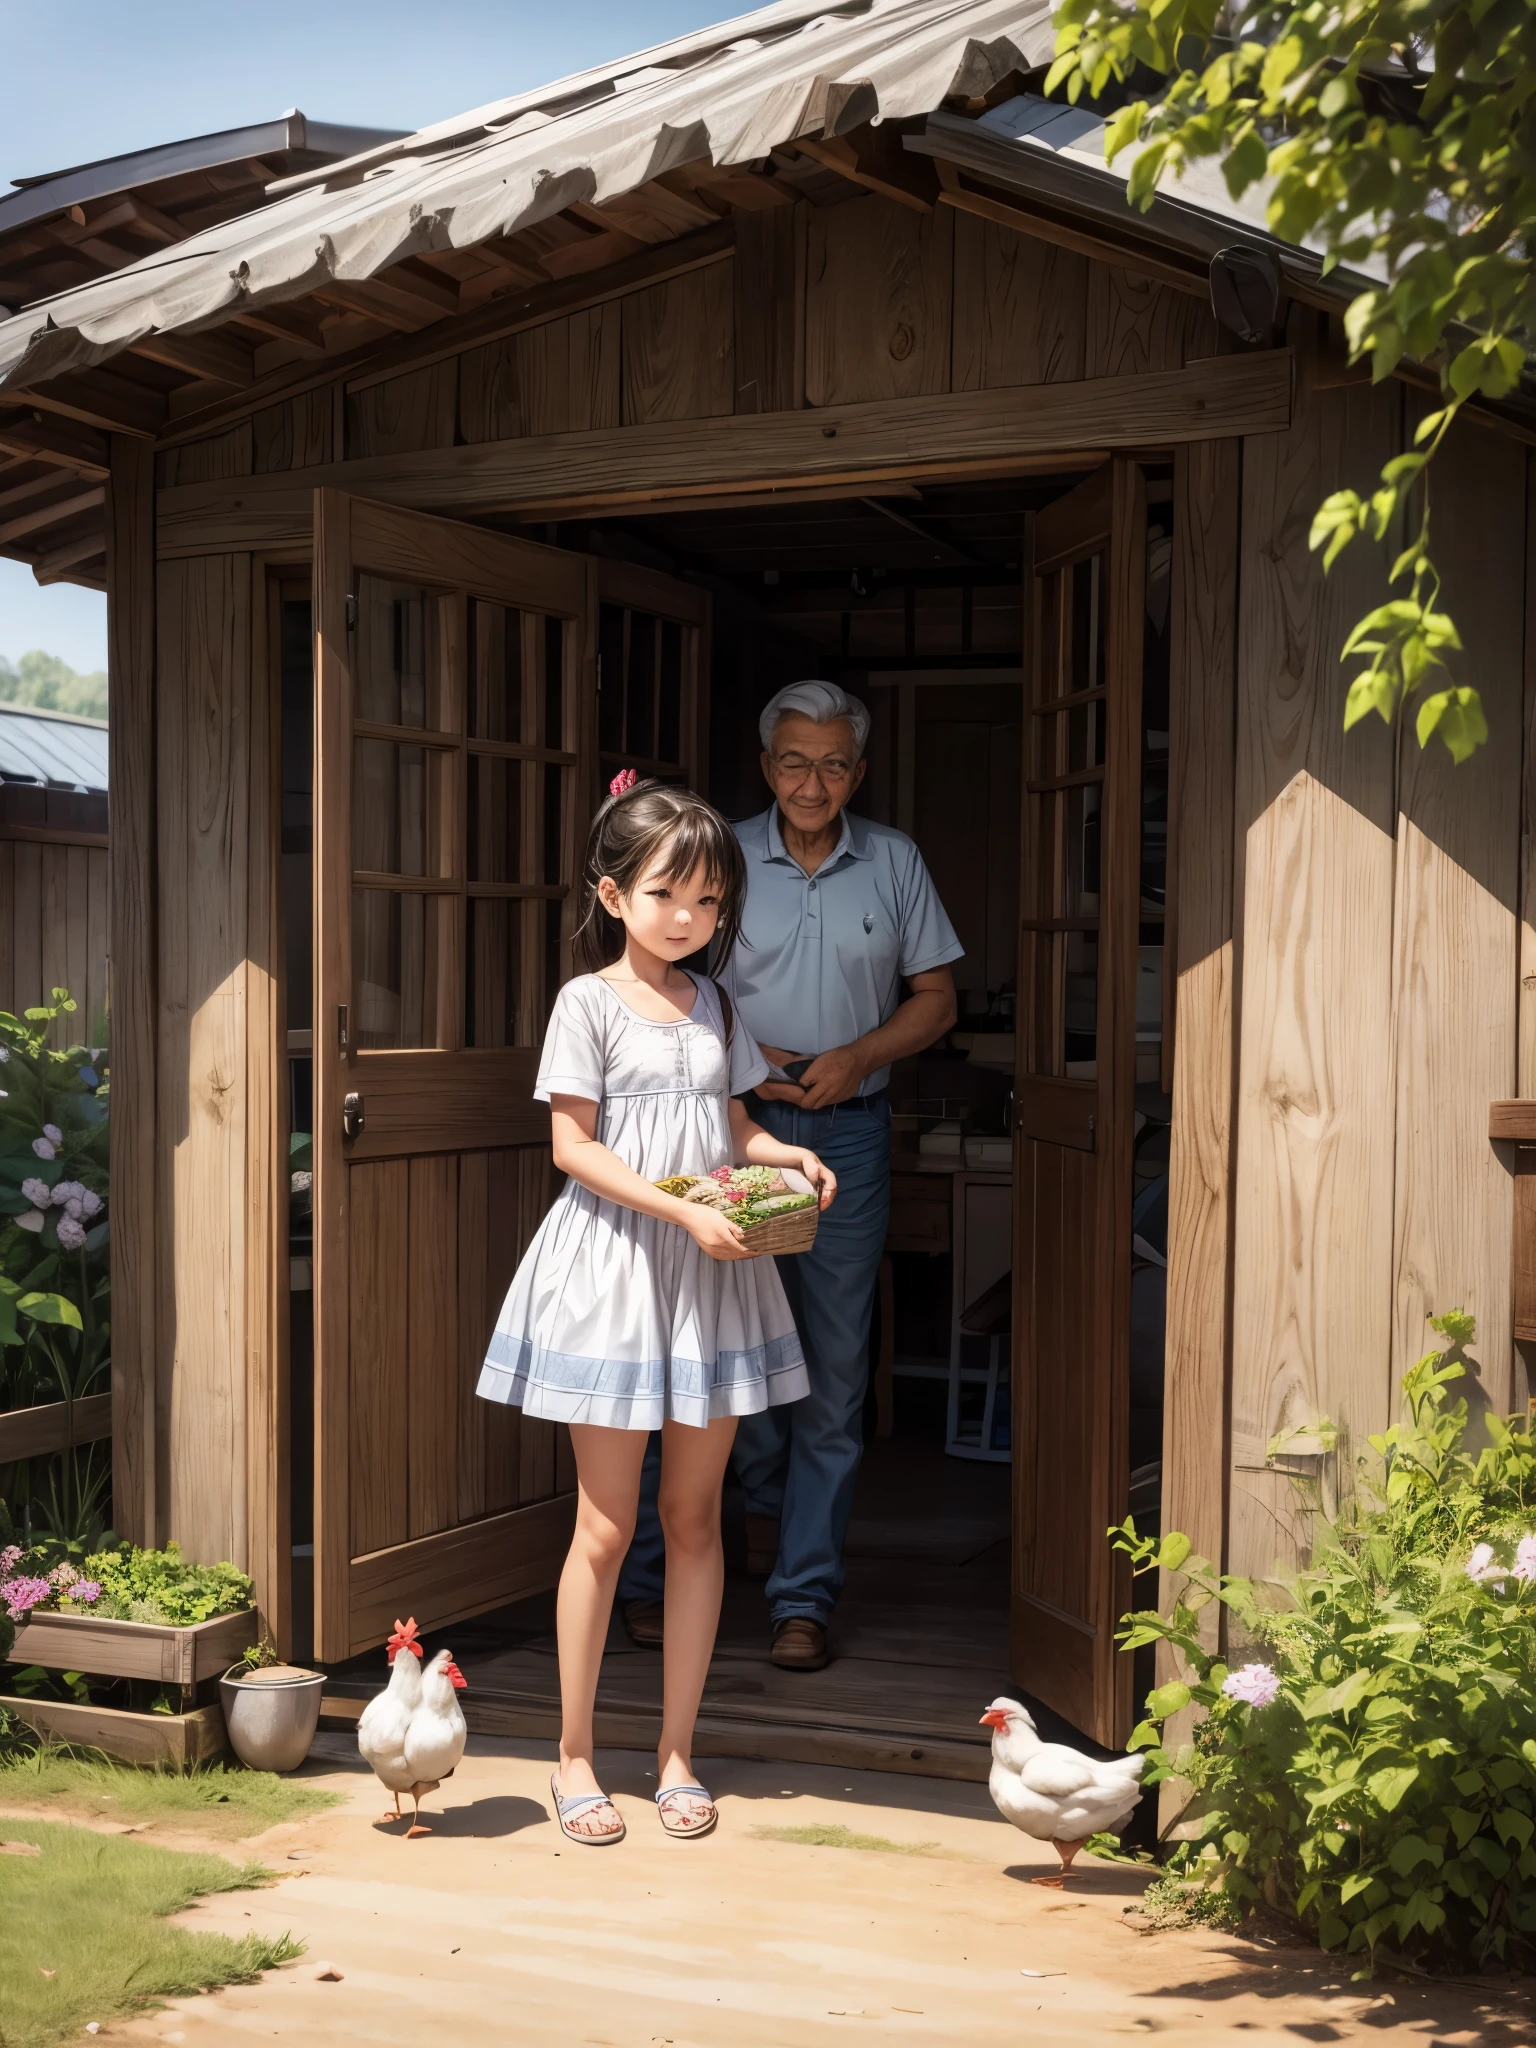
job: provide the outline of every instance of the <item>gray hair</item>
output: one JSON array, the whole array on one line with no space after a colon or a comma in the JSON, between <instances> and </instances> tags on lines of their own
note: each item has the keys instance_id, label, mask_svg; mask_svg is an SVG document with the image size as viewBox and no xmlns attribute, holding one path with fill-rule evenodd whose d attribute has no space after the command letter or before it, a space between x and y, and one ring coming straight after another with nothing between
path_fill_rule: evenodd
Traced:
<instances>
[{"instance_id":1,"label":"gray hair","mask_svg":"<svg viewBox=\"0 0 1536 2048\"><path fill-rule=\"evenodd\" d=\"M852 731L856 755L863 756L872 720L867 706L837 685L821 680L803 680L787 686L776 693L761 712L759 728L764 749L771 749L774 732L780 720L787 715L804 716L819 724L841 721L848 723Z\"/></svg>"}]
</instances>

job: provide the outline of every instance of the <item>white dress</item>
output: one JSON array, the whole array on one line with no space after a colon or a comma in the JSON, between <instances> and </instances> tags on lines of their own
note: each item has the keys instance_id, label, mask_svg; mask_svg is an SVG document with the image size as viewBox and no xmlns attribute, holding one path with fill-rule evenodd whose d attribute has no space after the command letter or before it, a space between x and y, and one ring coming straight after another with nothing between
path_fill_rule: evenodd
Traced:
<instances>
[{"instance_id":1,"label":"white dress","mask_svg":"<svg viewBox=\"0 0 1536 2048\"><path fill-rule=\"evenodd\" d=\"M714 1417L749 1413L801 1398L809 1391L803 1353L773 1257L721 1262L708 1257L684 1228L604 1199L569 1179L528 1246L502 1307L478 1383L478 1395L554 1420L650 1431L669 1419L703 1427ZM689 1018L660 1024L637 1015L607 980L590 974L568 981L555 999L534 1096L571 1095L599 1102L597 1139L648 1181L732 1164L727 1100L764 1080L770 1070L738 1016L728 1050L718 990L701 976Z\"/></svg>"}]
</instances>

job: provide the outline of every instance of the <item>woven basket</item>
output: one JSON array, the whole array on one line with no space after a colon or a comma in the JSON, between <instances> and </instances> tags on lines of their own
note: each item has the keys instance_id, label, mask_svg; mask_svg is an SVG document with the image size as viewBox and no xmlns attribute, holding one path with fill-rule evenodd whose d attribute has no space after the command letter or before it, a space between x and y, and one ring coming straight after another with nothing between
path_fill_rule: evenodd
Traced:
<instances>
[{"instance_id":1,"label":"woven basket","mask_svg":"<svg viewBox=\"0 0 1536 2048\"><path fill-rule=\"evenodd\" d=\"M800 1253L809 1250L815 1242L819 1218L819 1208L813 1207L789 1212L745 1229L744 1236L748 1250L753 1257L772 1256Z\"/></svg>"}]
</instances>

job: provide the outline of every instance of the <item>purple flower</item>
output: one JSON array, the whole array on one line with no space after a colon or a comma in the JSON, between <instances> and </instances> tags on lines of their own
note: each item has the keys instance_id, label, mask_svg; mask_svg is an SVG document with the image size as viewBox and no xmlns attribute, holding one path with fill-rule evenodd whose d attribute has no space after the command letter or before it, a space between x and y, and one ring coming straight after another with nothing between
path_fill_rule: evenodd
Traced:
<instances>
[{"instance_id":1,"label":"purple flower","mask_svg":"<svg viewBox=\"0 0 1536 2048\"><path fill-rule=\"evenodd\" d=\"M1476 1545L1465 1567L1466 1575L1477 1583L1493 1582L1498 1590L1502 1589L1510 1568L1495 1561L1493 1547L1485 1542Z\"/></svg>"},{"instance_id":2,"label":"purple flower","mask_svg":"<svg viewBox=\"0 0 1536 2048\"><path fill-rule=\"evenodd\" d=\"M0 1579L8 1577L22 1557L22 1547L12 1544L0 1550Z\"/></svg>"},{"instance_id":3,"label":"purple flower","mask_svg":"<svg viewBox=\"0 0 1536 2048\"><path fill-rule=\"evenodd\" d=\"M103 1206L101 1197L89 1189L83 1191L81 1198L81 1205L84 1217L89 1220L99 1214Z\"/></svg>"},{"instance_id":4,"label":"purple flower","mask_svg":"<svg viewBox=\"0 0 1536 2048\"><path fill-rule=\"evenodd\" d=\"M49 1160L54 1159L56 1155L55 1144L45 1136L36 1138L32 1142L32 1148L35 1155L42 1159Z\"/></svg>"},{"instance_id":5,"label":"purple flower","mask_svg":"<svg viewBox=\"0 0 1536 2048\"><path fill-rule=\"evenodd\" d=\"M5 1600L10 1621L22 1621L31 1609L52 1597L53 1590L46 1579L21 1577L9 1580L0 1585L0 1599Z\"/></svg>"},{"instance_id":6,"label":"purple flower","mask_svg":"<svg viewBox=\"0 0 1536 2048\"><path fill-rule=\"evenodd\" d=\"M101 1592L101 1584L95 1581L80 1579L73 1583L67 1590L66 1597L72 1601L92 1604L99 1599Z\"/></svg>"},{"instance_id":7,"label":"purple flower","mask_svg":"<svg viewBox=\"0 0 1536 2048\"><path fill-rule=\"evenodd\" d=\"M1517 1547L1516 1558L1512 1569L1515 1579L1528 1583L1536 1580L1536 1534L1529 1534L1521 1539Z\"/></svg>"},{"instance_id":8,"label":"purple flower","mask_svg":"<svg viewBox=\"0 0 1536 2048\"><path fill-rule=\"evenodd\" d=\"M21 1183L21 1192L34 1207L45 1209L52 1203L52 1194L45 1182L32 1176Z\"/></svg>"},{"instance_id":9,"label":"purple flower","mask_svg":"<svg viewBox=\"0 0 1536 2048\"><path fill-rule=\"evenodd\" d=\"M1221 1690L1224 1696L1244 1702L1254 1707L1263 1707L1272 1703L1279 1695L1281 1688L1280 1679L1270 1666L1257 1663L1250 1663L1231 1673L1222 1684Z\"/></svg>"},{"instance_id":10,"label":"purple flower","mask_svg":"<svg viewBox=\"0 0 1536 2048\"><path fill-rule=\"evenodd\" d=\"M51 1123L44 1126L43 1135L56 1146L63 1142L63 1134L61 1128Z\"/></svg>"},{"instance_id":11,"label":"purple flower","mask_svg":"<svg viewBox=\"0 0 1536 2048\"><path fill-rule=\"evenodd\" d=\"M81 1249L85 1245L86 1234L83 1223L67 1213L58 1223L57 1230L59 1244L64 1250L72 1251Z\"/></svg>"}]
</instances>

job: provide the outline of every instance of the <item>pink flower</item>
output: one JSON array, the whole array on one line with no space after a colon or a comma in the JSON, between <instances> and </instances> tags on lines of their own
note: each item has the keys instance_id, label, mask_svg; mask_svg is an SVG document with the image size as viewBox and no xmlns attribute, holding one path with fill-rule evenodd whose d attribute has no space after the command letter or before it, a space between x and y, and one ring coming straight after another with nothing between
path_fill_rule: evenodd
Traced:
<instances>
[{"instance_id":1,"label":"pink flower","mask_svg":"<svg viewBox=\"0 0 1536 2048\"><path fill-rule=\"evenodd\" d=\"M638 779L636 771L632 769L625 769L618 772L612 779L609 786L609 793L613 798L622 796L635 787Z\"/></svg>"},{"instance_id":2,"label":"pink flower","mask_svg":"<svg viewBox=\"0 0 1536 2048\"><path fill-rule=\"evenodd\" d=\"M67 1590L66 1597L72 1601L93 1604L100 1598L101 1586L99 1582L81 1579L73 1583Z\"/></svg>"},{"instance_id":3,"label":"pink flower","mask_svg":"<svg viewBox=\"0 0 1536 2048\"><path fill-rule=\"evenodd\" d=\"M65 1562L55 1567L47 1576L50 1584L56 1588L62 1589L73 1585L82 1575L71 1563Z\"/></svg>"},{"instance_id":4,"label":"pink flower","mask_svg":"<svg viewBox=\"0 0 1536 2048\"><path fill-rule=\"evenodd\" d=\"M1280 1680L1271 1667L1257 1663L1250 1663L1231 1673L1222 1684L1221 1690L1224 1696L1244 1702L1254 1707L1263 1707L1272 1703L1279 1695L1281 1689Z\"/></svg>"},{"instance_id":5,"label":"pink flower","mask_svg":"<svg viewBox=\"0 0 1536 2048\"><path fill-rule=\"evenodd\" d=\"M42 1159L51 1160L56 1157L55 1144L45 1135L32 1140L32 1148L35 1155Z\"/></svg>"},{"instance_id":6,"label":"pink flower","mask_svg":"<svg viewBox=\"0 0 1536 2048\"><path fill-rule=\"evenodd\" d=\"M9 1580L0 1585L0 1599L5 1600L10 1621L22 1621L31 1609L52 1597L53 1590L46 1579L21 1577Z\"/></svg>"},{"instance_id":7,"label":"pink flower","mask_svg":"<svg viewBox=\"0 0 1536 2048\"><path fill-rule=\"evenodd\" d=\"M23 1555L21 1547L13 1544L0 1549L0 1579L8 1577Z\"/></svg>"},{"instance_id":8,"label":"pink flower","mask_svg":"<svg viewBox=\"0 0 1536 2048\"><path fill-rule=\"evenodd\" d=\"M730 1180L733 1169L728 1166L712 1170L710 1176L722 1182Z\"/></svg>"},{"instance_id":9,"label":"pink flower","mask_svg":"<svg viewBox=\"0 0 1536 2048\"><path fill-rule=\"evenodd\" d=\"M1515 1579L1528 1583L1536 1580L1536 1534L1529 1534L1521 1539L1517 1547L1515 1563L1512 1569Z\"/></svg>"},{"instance_id":10,"label":"pink flower","mask_svg":"<svg viewBox=\"0 0 1536 2048\"><path fill-rule=\"evenodd\" d=\"M1466 1575L1477 1583L1493 1582L1501 1591L1510 1568L1495 1561L1493 1547L1486 1543L1479 1543L1474 1549L1465 1567Z\"/></svg>"},{"instance_id":11,"label":"pink flower","mask_svg":"<svg viewBox=\"0 0 1536 2048\"><path fill-rule=\"evenodd\" d=\"M86 1239L86 1233L82 1222L67 1214L58 1222L57 1231L59 1244L64 1250L73 1251L82 1249Z\"/></svg>"}]
</instances>

